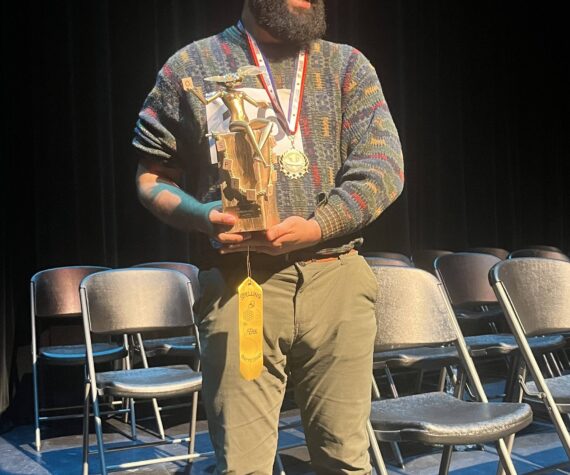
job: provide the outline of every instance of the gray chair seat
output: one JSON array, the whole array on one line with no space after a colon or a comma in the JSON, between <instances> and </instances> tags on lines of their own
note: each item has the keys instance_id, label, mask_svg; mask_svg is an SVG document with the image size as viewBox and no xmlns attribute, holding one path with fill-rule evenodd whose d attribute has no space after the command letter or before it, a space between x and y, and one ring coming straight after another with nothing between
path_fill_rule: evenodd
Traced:
<instances>
[{"instance_id":1,"label":"gray chair seat","mask_svg":"<svg viewBox=\"0 0 570 475\"><path fill-rule=\"evenodd\" d=\"M502 309L499 307L483 311L475 311L463 309L456 309L456 315L459 320L464 319L471 320L475 320L485 322L497 322L505 319Z\"/></svg>"},{"instance_id":2,"label":"gray chair seat","mask_svg":"<svg viewBox=\"0 0 570 475\"><path fill-rule=\"evenodd\" d=\"M375 369L386 367L397 367L404 368L420 366L424 369L437 368L452 364L457 364L459 361L459 355L454 347L418 347L415 348L378 352L374 353L373 360Z\"/></svg>"},{"instance_id":3,"label":"gray chair seat","mask_svg":"<svg viewBox=\"0 0 570 475\"><path fill-rule=\"evenodd\" d=\"M383 441L414 441L429 444L454 444L483 443L505 437L524 428L532 422L532 412L528 404L506 403L479 403L462 401L446 393L434 392L378 401L373 401L370 420L374 429Z\"/></svg>"},{"instance_id":4,"label":"gray chair seat","mask_svg":"<svg viewBox=\"0 0 570 475\"><path fill-rule=\"evenodd\" d=\"M476 354L480 351L484 351L485 355L489 356L496 355L506 355L518 350L518 346L514 336L510 334L490 334L486 335L471 336L465 337L465 341L476 357L480 355ZM540 353L553 351L564 346L564 339L562 335L552 335L550 336L540 336L529 338L528 341L533 351Z\"/></svg>"},{"instance_id":5,"label":"gray chair seat","mask_svg":"<svg viewBox=\"0 0 570 475\"><path fill-rule=\"evenodd\" d=\"M40 348L39 353L40 358L47 361L51 364L62 365L81 365L86 364L86 352L85 345L67 345L63 346L52 346ZM93 343L94 359L96 363L101 363L111 361L125 357L127 353L123 346L111 343Z\"/></svg>"},{"instance_id":6,"label":"gray chair seat","mask_svg":"<svg viewBox=\"0 0 570 475\"><path fill-rule=\"evenodd\" d=\"M570 375L566 375L557 377L544 379L556 403L563 406L558 408L563 412L570 412ZM525 383L530 393L539 393L538 389L534 381L529 381ZM565 405L569 407L564 407Z\"/></svg>"},{"instance_id":7,"label":"gray chair seat","mask_svg":"<svg viewBox=\"0 0 570 475\"><path fill-rule=\"evenodd\" d=\"M144 346L147 357L152 357L161 355L182 356L195 355L197 351L196 336L190 336L170 337L144 340Z\"/></svg>"},{"instance_id":8,"label":"gray chair seat","mask_svg":"<svg viewBox=\"0 0 570 475\"><path fill-rule=\"evenodd\" d=\"M104 394L123 397L150 398L156 398L173 397L186 394L201 389L202 377L201 373L194 371L187 365L173 365L149 368L141 368L124 371L112 371L97 373L96 380L100 394ZM148 381L152 381L152 385L148 385Z\"/></svg>"}]
</instances>

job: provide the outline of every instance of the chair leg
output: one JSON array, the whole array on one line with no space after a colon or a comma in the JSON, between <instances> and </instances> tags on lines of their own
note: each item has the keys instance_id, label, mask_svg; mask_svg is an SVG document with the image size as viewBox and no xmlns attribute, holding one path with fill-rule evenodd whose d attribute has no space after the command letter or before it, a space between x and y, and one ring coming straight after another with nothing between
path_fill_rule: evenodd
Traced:
<instances>
[{"instance_id":1,"label":"chair leg","mask_svg":"<svg viewBox=\"0 0 570 475\"><path fill-rule=\"evenodd\" d=\"M398 442L390 442L393 452L399 466L403 469L404 467L404 463L400 448ZM399 396L392 374L388 367L385 368L385 373L387 377L392 395L394 398L398 398Z\"/></svg>"},{"instance_id":2,"label":"chair leg","mask_svg":"<svg viewBox=\"0 0 570 475\"><path fill-rule=\"evenodd\" d=\"M559 359L558 361L554 354L552 352L548 354L548 356L552 363L552 365L556 373L556 376L561 376L563 375L561 367L561 365L559 365Z\"/></svg>"},{"instance_id":3,"label":"chair leg","mask_svg":"<svg viewBox=\"0 0 570 475\"><path fill-rule=\"evenodd\" d=\"M512 461L508 448L504 440L501 439L497 441L497 449L502 467L507 475L516 475L517 473Z\"/></svg>"},{"instance_id":4,"label":"chair leg","mask_svg":"<svg viewBox=\"0 0 570 475\"><path fill-rule=\"evenodd\" d=\"M86 380L85 385L84 401L83 414L83 441L82 464L82 475L88 475L89 463L88 464L89 450L89 419L90 405L89 401L90 395L90 383Z\"/></svg>"},{"instance_id":5,"label":"chair leg","mask_svg":"<svg viewBox=\"0 0 570 475\"><path fill-rule=\"evenodd\" d=\"M136 421L135 404L135 400L132 398L129 399L130 405L130 417L131 433L132 439L136 439Z\"/></svg>"},{"instance_id":6,"label":"chair leg","mask_svg":"<svg viewBox=\"0 0 570 475\"><path fill-rule=\"evenodd\" d=\"M99 405L97 396L95 393L93 396L93 401L94 421L97 439L98 448L99 452L99 457L101 466L100 469L102 475L107 475L107 469L105 459L103 438L102 427L102 423L100 415Z\"/></svg>"},{"instance_id":7,"label":"chair leg","mask_svg":"<svg viewBox=\"0 0 570 475\"><path fill-rule=\"evenodd\" d=\"M452 444L444 446L439 469L439 475L447 475L449 471L451 460L452 455L454 447Z\"/></svg>"},{"instance_id":8,"label":"chair leg","mask_svg":"<svg viewBox=\"0 0 570 475\"><path fill-rule=\"evenodd\" d=\"M190 422L190 435L189 450L189 454L193 454L195 451L195 447L196 425L197 413L198 397L198 393L197 391L193 393L191 421Z\"/></svg>"},{"instance_id":9,"label":"chair leg","mask_svg":"<svg viewBox=\"0 0 570 475\"><path fill-rule=\"evenodd\" d=\"M445 391L446 384L447 370L444 366L443 368L441 368L438 380L438 391L442 392Z\"/></svg>"},{"instance_id":10,"label":"chair leg","mask_svg":"<svg viewBox=\"0 0 570 475\"><path fill-rule=\"evenodd\" d=\"M507 402L514 402L518 403L522 402L523 396L522 388L518 382L519 375L524 382L527 373L525 364L521 362L520 358L517 359L518 370L515 375L516 385L512 388L511 399L506 399ZM512 452L513 445L514 447L515 432L507 437L506 441L506 445L509 456ZM502 463L499 463L496 475L505 475Z\"/></svg>"},{"instance_id":11,"label":"chair leg","mask_svg":"<svg viewBox=\"0 0 570 475\"><path fill-rule=\"evenodd\" d=\"M38 371L37 367L38 363L35 361L32 366L33 372L33 386L34 408L34 417L35 439L35 446L37 452L41 451L41 437L39 415L39 407L38 384Z\"/></svg>"},{"instance_id":12,"label":"chair leg","mask_svg":"<svg viewBox=\"0 0 570 475\"><path fill-rule=\"evenodd\" d=\"M369 438L370 444L370 449L372 453L372 457L371 458L378 475L388 475L388 473L382 457L378 442L370 421L368 419L367 424L367 430Z\"/></svg>"},{"instance_id":13,"label":"chair leg","mask_svg":"<svg viewBox=\"0 0 570 475\"><path fill-rule=\"evenodd\" d=\"M554 374L549 363L547 358L545 354L542 354L542 358L544 362L547 373L548 374L550 378L554 377Z\"/></svg>"},{"instance_id":14,"label":"chair leg","mask_svg":"<svg viewBox=\"0 0 570 475\"><path fill-rule=\"evenodd\" d=\"M165 435L162 420L160 413L160 408L156 399L157 398L153 398L152 400L152 404L154 412L157 425L158 431L160 435L161 439L165 440Z\"/></svg>"},{"instance_id":15,"label":"chair leg","mask_svg":"<svg viewBox=\"0 0 570 475\"><path fill-rule=\"evenodd\" d=\"M280 456L277 449L276 453L273 473L277 475L286 475L283 464L281 460Z\"/></svg>"},{"instance_id":16,"label":"chair leg","mask_svg":"<svg viewBox=\"0 0 570 475\"><path fill-rule=\"evenodd\" d=\"M416 381L416 385L415 392L417 393L421 393L421 387L423 382L424 370L422 369L421 368L418 372Z\"/></svg>"}]
</instances>

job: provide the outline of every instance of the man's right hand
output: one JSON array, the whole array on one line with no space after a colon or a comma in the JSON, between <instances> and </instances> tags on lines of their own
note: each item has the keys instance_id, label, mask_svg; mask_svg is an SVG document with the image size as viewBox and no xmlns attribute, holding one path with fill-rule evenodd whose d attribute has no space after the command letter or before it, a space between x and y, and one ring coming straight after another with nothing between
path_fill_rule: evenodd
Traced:
<instances>
[{"instance_id":1,"label":"man's right hand","mask_svg":"<svg viewBox=\"0 0 570 475\"><path fill-rule=\"evenodd\" d=\"M251 233L230 233L226 232L236 223L237 218L230 214L221 212L215 209L212 209L209 214L209 220L214 225L215 233L212 237L223 244L234 244L243 242L251 238Z\"/></svg>"}]
</instances>

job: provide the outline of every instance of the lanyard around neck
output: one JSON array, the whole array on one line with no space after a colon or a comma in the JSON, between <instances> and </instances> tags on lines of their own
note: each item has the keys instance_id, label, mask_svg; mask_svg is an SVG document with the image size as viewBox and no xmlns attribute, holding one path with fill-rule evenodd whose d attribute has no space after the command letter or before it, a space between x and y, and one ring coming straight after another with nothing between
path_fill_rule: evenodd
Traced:
<instances>
[{"instance_id":1,"label":"lanyard around neck","mask_svg":"<svg viewBox=\"0 0 570 475\"><path fill-rule=\"evenodd\" d=\"M289 135L295 135L299 122L307 70L308 54L307 50L303 49L298 53L295 65L295 74L292 81L291 92L287 114L285 114L284 109L277 94L277 89L271 71L269 64L252 35L246 30L241 21L239 21L237 27L241 31L246 35L249 47L255 63L262 71L261 77L261 81L270 99L277 117Z\"/></svg>"}]
</instances>

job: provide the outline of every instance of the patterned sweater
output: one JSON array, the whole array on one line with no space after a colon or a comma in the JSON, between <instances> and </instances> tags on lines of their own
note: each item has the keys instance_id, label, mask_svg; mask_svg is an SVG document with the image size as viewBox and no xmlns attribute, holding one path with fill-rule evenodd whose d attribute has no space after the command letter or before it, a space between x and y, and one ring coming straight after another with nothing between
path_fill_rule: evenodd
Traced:
<instances>
[{"instance_id":1,"label":"patterned sweater","mask_svg":"<svg viewBox=\"0 0 570 475\"><path fill-rule=\"evenodd\" d=\"M315 218L322 230L323 244L319 249L350 247L355 246L354 234L378 217L401 193L404 181L402 152L399 139L374 68L359 51L349 46L319 40L312 43L308 57L307 73L299 125L305 154L309 157L309 172L299 179L290 179L278 172L277 185L278 206L282 219L291 215ZM139 115L133 145L146 156L162 161L165 165L184 169L187 177L186 189L204 203L218 199L217 166L211 164L208 150L206 114L205 108L192 93L184 91L181 79L191 77L195 86L205 94L215 91L215 84L202 80L206 77L234 72L241 66L254 63L245 35L237 27L233 26L219 34L190 44L175 53L160 70L155 86L148 96ZM296 55L268 58L277 89L289 89L294 72ZM242 87L263 88L258 77L246 77Z\"/></svg>"}]
</instances>

